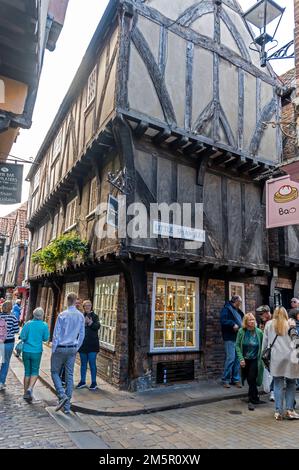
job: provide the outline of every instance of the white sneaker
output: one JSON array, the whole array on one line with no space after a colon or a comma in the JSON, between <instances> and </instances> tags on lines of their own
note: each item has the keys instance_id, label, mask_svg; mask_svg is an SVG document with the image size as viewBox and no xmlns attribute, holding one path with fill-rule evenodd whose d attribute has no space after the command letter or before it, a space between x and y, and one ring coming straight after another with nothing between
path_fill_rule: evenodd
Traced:
<instances>
[{"instance_id":1,"label":"white sneaker","mask_svg":"<svg viewBox=\"0 0 299 470\"><path fill-rule=\"evenodd\" d=\"M6 387L6 385L1 383L0 384L0 391L4 390Z\"/></svg>"},{"instance_id":2,"label":"white sneaker","mask_svg":"<svg viewBox=\"0 0 299 470\"><path fill-rule=\"evenodd\" d=\"M270 393L269 401L274 402L275 400L274 392L272 390Z\"/></svg>"}]
</instances>

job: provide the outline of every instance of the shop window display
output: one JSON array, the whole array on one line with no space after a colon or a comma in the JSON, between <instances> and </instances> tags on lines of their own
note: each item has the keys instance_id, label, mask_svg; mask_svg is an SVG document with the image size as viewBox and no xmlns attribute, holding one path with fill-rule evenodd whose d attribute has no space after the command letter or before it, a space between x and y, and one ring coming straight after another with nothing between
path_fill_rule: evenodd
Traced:
<instances>
[{"instance_id":1,"label":"shop window display","mask_svg":"<svg viewBox=\"0 0 299 470\"><path fill-rule=\"evenodd\" d=\"M189 349L193 349L197 347L198 328L198 314L196 306L198 301L198 280L187 278L176 278L172 276L154 275L154 305L152 335L152 349L175 349L180 348Z\"/></svg>"}]
</instances>

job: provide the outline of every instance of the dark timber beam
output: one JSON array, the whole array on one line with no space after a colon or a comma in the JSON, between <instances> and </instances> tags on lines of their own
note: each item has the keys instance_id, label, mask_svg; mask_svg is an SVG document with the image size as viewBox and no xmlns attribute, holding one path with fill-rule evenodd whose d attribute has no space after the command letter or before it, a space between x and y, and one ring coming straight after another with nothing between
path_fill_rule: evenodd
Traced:
<instances>
[{"instance_id":1,"label":"dark timber beam","mask_svg":"<svg viewBox=\"0 0 299 470\"><path fill-rule=\"evenodd\" d=\"M181 137L170 143L169 144L169 148L174 151L187 145L189 141L190 140L186 137Z\"/></svg>"},{"instance_id":2,"label":"dark timber beam","mask_svg":"<svg viewBox=\"0 0 299 470\"><path fill-rule=\"evenodd\" d=\"M140 121L136 128L135 127L134 134L137 139L139 139L145 134L149 127L149 123L148 123L144 121Z\"/></svg>"},{"instance_id":3,"label":"dark timber beam","mask_svg":"<svg viewBox=\"0 0 299 470\"><path fill-rule=\"evenodd\" d=\"M171 135L171 131L167 129L163 129L163 130L157 133L152 139L153 143L157 145L163 144Z\"/></svg>"},{"instance_id":4,"label":"dark timber beam","mask_svg":"<svg viewBox=\"0 0 299 470\"><path fill-rule=\"evenodd\" d=\"M210 160L212 163L216 165L220 165L230 160L231 158L231 154L227 153L222 153L222 154Z\"/></svg>"},{"instance_id":5,"label":"dark timber beam","mask_svg":"<svg viewBox=\"0 0 299 470\"><path fill-rule=\"evenodd\" d=\"M199 153L203 152L206 148L202 143L198 142L195 142L185 147L183 151L185 155L190 155Z\"/></svg>"}]
</instances>

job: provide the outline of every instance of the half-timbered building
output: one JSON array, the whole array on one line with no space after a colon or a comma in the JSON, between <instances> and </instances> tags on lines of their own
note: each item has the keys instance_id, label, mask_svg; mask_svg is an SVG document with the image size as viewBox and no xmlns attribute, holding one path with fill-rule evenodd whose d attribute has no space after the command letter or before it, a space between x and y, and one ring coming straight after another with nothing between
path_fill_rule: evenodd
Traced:
<instances>
[{"instance_id":1,"label":"half-timbered building","mask_svg":"<svg viewBox=\"0 0 299 470\"><path fill-rule=\"evenodd\" d=\"M259 53L251 50L252 37L237 0L111 0L90 44L80 67L36 158L36 164L27 176L31 183L28 223L32 239L31 252L39 250L60 234L74 230L89 242L90 252L88 260L65 266L51 274L42 271L38 265L30 264L31 306L45 306L52 332L57 312L64 307L66 294L73 290L82 298L91 298L101 319L99 369L100 376L118 387L141 390L157 384L220 374L224 356L218 315L226 299L236 292L243 297L243 310L253 311L258 303L268 303L272 276L269 264L269 245L265 222L264 183L258 178L281 161L281 131L263 123L279 118L283 87L270 67L260 68ZM95 208L111 196L117 197L122 191L126 192L126 206L136 201L148 207L153 203L203 204L205 241L198 249L187 249L182 239L149 236L151 224L140 238L99 236L99 225L104 216Z\"/></svg>"}]
</instances>

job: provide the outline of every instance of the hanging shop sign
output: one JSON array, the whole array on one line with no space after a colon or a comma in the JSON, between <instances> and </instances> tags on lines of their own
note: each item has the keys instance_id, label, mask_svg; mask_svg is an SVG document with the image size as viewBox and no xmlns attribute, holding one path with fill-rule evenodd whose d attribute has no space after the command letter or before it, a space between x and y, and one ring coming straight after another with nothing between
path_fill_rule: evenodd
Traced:
<instances>
[{"instance_id":1,"label":"hanging shop sign","mask_svg":"<svg viewBox=\"0 0 299 470\"><path fill-rule=\"evenodd\" d=\"M108 199L107 218L107 224L113 227L117 228L118 226L118 218L119 204L118 199L117 199L111 195L109 195Z\"/></svg>"},{"instance_id":2,"label":"hanging shop sign","mask_svg":"<svg viewBox=\"0 0 299 470\"><path fill-rule=\"evenodd\" d=\"M23 176L23 165L15 164L0 163L0 204L15 204L21 202L22 186Z\"/></svg>"},{"instance_id":3,"label":"hanging shop sign","mask_svg":"<svg viewBox=\"0 0 299 470\"><path fill-rule=\"evenodd\" d=\"M0 237L0 256L3 256L5 248L6 238L4 237Z\"/></svg>"},{"instance_id":4,"label":"hanging shop sign","mask_svg":"<svg viewBox=\"0 0 299 470\"><path fill-rule=\"evenodd\" d=\"M299 224L299 183L291 180L289 175L279 178L266 181L266 228L272 228Z\"/></svg>"}]
</instances>

